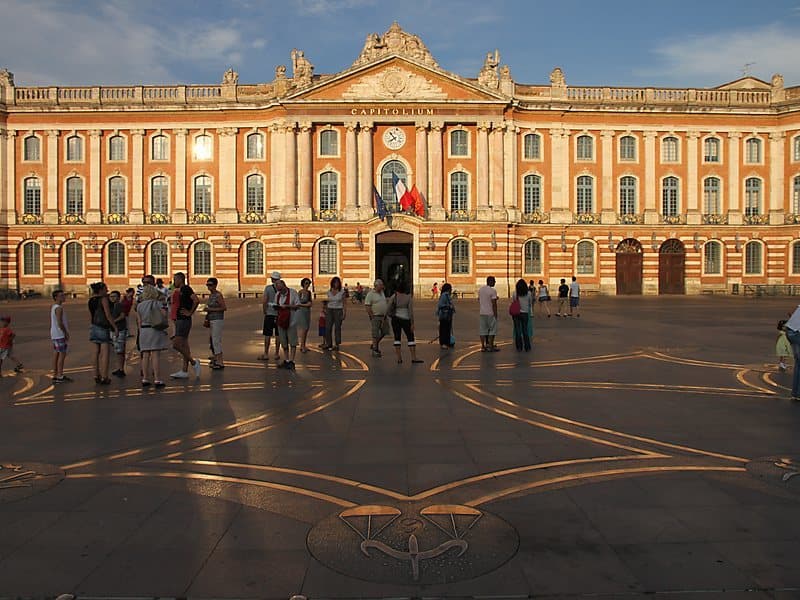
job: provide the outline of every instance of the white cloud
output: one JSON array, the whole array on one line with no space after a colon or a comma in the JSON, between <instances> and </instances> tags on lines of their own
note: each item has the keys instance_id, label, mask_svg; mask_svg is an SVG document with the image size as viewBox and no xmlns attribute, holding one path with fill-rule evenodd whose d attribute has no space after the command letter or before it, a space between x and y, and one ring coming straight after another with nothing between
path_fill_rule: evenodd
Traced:
<instances>
[{"instance_id":1,"label":"white cloud","mask_svg":"<svg viewBox=\"0 0 800 600\"><path fill-rule=\"evenodd\" d=\"M342 10L346 10L358 8L365 6L371 6L375 4L375 0L296 0L296 6L299 13L307 15L314 15L331 14Z\"/></svg>"},{"instance_id":2,"label":"white cloud","mask_svg":"<svg viewBox=\"0 0 800 600\"><path fill-rule=\"evenodd\" d=\"M652 68L636 70L636 74L644 78L653 78L666 83L682 86L693 86L712 87L741 77L743 68L749 63L755 63L750 67L752 75L768 81L773 73L782 73L788 85L800 84L800 63L797 59L800 54L800 37L793 31L779 25L768 25L752 29L732 30L705 35L694 35L680 39L673 39L662 43L655 50L663 65Z\"/></svg>"}]
</instances>

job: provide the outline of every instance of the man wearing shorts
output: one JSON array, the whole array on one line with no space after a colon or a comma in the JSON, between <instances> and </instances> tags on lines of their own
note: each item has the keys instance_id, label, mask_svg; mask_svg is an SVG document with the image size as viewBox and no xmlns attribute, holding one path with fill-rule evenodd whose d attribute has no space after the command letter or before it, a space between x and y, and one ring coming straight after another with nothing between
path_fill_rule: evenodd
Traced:
<instances>
[{"instance_id":1,"label":"man wearing shorts","mask_svg":"<svg viewBox=\"0 0 800 600\"><path fill-rule=\"evenodd\" d=\"M558 310L556 314L557 317L566 317L567 313L566 308L568 303L569 287L566 283L566 281L563 277L560 281L560 284L558 288Z\"/></svg>"},{"instance_id":2,"label":"man wearing shorts","mask_svg":"<svg viewBox=\"0 0 800 600\"><path fill-rule=\"evenodd\" d=\"M173 300L172 312L175 328L175 334L173 340L173 348L180 353L183 360L182 369L170 376L175 379L185 379L189 377L188 371L189 365L193 366L195 376L199 378L201 365L199 360L192 357L189 341L189 337L192 325L192 317L199 304L199 299L191 287L186 284L186 275L180 272L175 274L173 282L175 289Z\"/></svg>"},{"instance_id":3,"label":"man wearing shorts","mask_svg":"<svg viewBox=\"0 0 800 600\"><path fill-rule=\"evenodd\" d=\"M376 279L374 283L374 288L368 292L364 301L366 309L371 325L371 330L372 344L371 349L373 357L382 357L379 344L383 337L389 334L389 324L386 313L388 306L384 291L384 282L380 279Z\"/></svg>"},{"instance_id":4,"label":"man wearing shorts","mask_svg":"<svg viewBox=\"0 0 800 600\"><path fill-rule=\"evenodd\" d=\"M498 294L494 288L495 284L495 277L489 276L486 281L486 285L481 287L478 292L479 310L479 331L481 342L481 352L496 352L500 350L495 344L495 337L497 333L497 306Z\"/></svg>"},{"instance_id":5,"label":"man wearing shorts","mask_svg":"<svg viewBox=\"0 0 800 600\"><path fill-rule=\"evenodd\" d=\"M297 309L300 303L299 297L296 291L287 287L284 281L279 279L275 284L276 292L275 306L277 314L276 321L276 348L283 348L285 358L282 365L277 366L290 370L295 370L295 360L298 340L297 329Z\"/></svg>"},{"instance_id":6,"label":"man wearing shorts","mask_svg":"<svg viewBox=\"0 0 800 600\"><path fill-rule=\"evenodd\" d=\"M62 290L55 290L52 294L54 303L51 307L50 333L52 344L54 349L53 370L54 374L52 379L53 383L63 383L73 380L64 374L64 364L68 348L68 343L70 336L65 312L63 306L66 296Z\"/></svg>"},{"instance_id":7,"label":"man wearing shorts","mask_svg":"<svg viewBox=\"0 0 800 600\"><path fill-rule=\"evenodd\" d=\"M572 282L569 287L569 295L570 307L569 316L572 317L574 311L576 317L580 317L579 309L580 291L580 286L577 281L575 276L572 277Z\"/></svg>"},{"instance_id":8,"label":"man wearing shorts","mask_svg":"<svg viewBox=\"0 0 800 600\"><path fill-rule=\"evenodd\" d=\"M276 321L278 313L274 306L276 301L277 293L276 283L281 279L281 274L277 271L273 271L271 275L271 284L265 286L262 298L262 307L264 316L262 332L264 336L264 351L258 360L269 360L269 349L272 336L276 336L275 353L274 360L280 361L280 346L277 340L277 330Z\"/></svg>"}]
</instances>

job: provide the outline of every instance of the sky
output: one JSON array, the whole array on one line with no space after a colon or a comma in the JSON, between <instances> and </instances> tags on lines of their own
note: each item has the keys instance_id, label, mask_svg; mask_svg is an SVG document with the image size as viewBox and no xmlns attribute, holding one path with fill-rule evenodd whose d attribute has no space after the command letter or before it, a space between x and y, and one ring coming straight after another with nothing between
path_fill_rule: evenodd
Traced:
<instances>
[{"instance_id":1,"label":"sky","mask_svg":"<svg viewBox=\"0 0 800 600\"><path fill-rule=\"evenodd\" d=\"M218 84L228 66L239 72L240 84L272 81L276 64L291 65L290 50L302 49L318 73L336 73L349 67L358 55L369 32L384 33L395 19L405 31L419 35L442 68L468 78L477 76L487 52L499 49L502 64L509 65L513 79L522 84L548 84L550 70L560 65L569 85L685 87L714 87L741 77L745 71L768 82L774 72L783 74L787 86L800 85L800 0L584 0L416 0L278 0L0 0L0 66L14 72L17 85Z\"/></svg>"}]
</instances>

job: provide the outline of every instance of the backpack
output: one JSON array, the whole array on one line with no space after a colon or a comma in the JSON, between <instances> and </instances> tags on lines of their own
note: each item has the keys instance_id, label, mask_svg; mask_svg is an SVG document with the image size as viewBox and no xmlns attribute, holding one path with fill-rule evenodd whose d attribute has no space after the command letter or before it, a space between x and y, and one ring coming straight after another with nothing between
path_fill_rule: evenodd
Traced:
<instances>
[{"instance_id":1,"label":"backpack","mask_svg":"<svg viewBox=\"0 0 800 600\"><path fill-rule=\"evenodd\" d=\"M166 330L169 325L168 320L157 301L151 301L151 304L148 310L146 320L150 327L156 330L161 331Z\"/></svg>"},{"instance_id":2,"label":"backpack","mask_svg":"<svg viewBox=\"0 0 800 600\"><path fill-rule=\"evenodd\" d=\"M515 317L520 315L522 311L521 310L521 306L519 298L515 297L509 306L508 311L510 316Z\"/></svg>"}]
</instances>

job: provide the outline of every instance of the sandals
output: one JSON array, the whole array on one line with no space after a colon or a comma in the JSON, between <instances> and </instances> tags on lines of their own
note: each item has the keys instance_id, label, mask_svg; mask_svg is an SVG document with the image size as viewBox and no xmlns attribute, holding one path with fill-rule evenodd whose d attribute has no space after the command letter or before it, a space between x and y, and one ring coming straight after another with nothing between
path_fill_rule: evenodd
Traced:
<instances>
[{"instance_id":1,"label":"sandals","mask_svg":"<svg viewBox=\"0 0 800 600\"><path fill-rule=\"evenodd\" d=\"M19 373L23 371L24 367L22 363L20 363L14 369L13 368L14 372Z\"/></svg>"}]
</instances>

